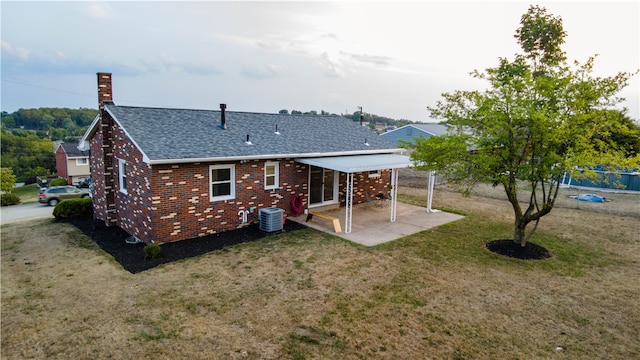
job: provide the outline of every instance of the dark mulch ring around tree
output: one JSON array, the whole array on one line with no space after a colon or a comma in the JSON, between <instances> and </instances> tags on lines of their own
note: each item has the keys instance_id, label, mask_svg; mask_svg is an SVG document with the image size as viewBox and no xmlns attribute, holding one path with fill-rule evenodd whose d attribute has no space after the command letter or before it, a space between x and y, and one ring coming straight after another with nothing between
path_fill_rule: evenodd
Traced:
<instances>
[{"instance_id":1,"label":"dark mulch ring around tree","mask_svg":"<svg viewBox=\"0 0 640 360\"><path fill-rule=\"evenodd\" d=\"M258 240L270 235L282 232L291 231L308 228L304 225L291 221L286 221L282 231L268 232L261 230L257 224L252 224L240 229L197 238L162 244L160 254L154 259L145 259L144 248L145 244L141 243L131 244L125 241L130 235L118 227L94 227L93 220L66 219L57 221L71 224L75 226L88 236L103 250L111 255L126 270L134 274L164 264L201 255L230 246Z\"/></svg>"},{"instance_id":2,"label":"dark mulch ring around tree","mask_svg":"<svg viewBox=\"0 0 640 360\"><path fill-rule=\"evenodd\" d=\"M528 260L537 260L549 258L553 255L549 252L546 248L531 242L527 242L525 246L523 247L516 243L511 239L502 239L500 240L494 240L489 242L485 245L488 250L494 253L514 258Z\"/></svg>"}]
</instances>

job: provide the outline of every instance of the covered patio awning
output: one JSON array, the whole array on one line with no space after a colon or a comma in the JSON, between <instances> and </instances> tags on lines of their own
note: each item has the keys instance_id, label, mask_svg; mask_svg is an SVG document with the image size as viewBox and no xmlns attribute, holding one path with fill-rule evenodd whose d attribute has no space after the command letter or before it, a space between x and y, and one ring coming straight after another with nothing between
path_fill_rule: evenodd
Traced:
<instances>
[{"instance_id":1,"label":"covered patio awning","mask_svg":"<svg viewBox=\"0 0 640 360\"><path fill-rule=\"evenodd\" d=\"M296 159L296 161L305 164L334 170L345 173L352 173L378 170L403 168L408 167L411 163L409 156L394 154L372 154L370 155L362 155L340 156L326 157L304 158Z\"/></svg>"},{"instance_id":2,"label":"covered patio awning","mask_svg":"<svg viewBox=\"0 0 640 360\"><path fill-rule=\"evenodd\" d=\"M390 169L392 170L391 183L390 222L396 221L397 203L397 195L398 169L407 167L412 163L409 156L394 154L371 154L367 155L335 156L329 157L300 158L295 161L305 164L341 172L346 173L347 177L346 181L345 198L345 233L350 233L352 226L353 192L354 173ZM432 190L427 195L431 197Z\"/></svg>"}]
</instances>

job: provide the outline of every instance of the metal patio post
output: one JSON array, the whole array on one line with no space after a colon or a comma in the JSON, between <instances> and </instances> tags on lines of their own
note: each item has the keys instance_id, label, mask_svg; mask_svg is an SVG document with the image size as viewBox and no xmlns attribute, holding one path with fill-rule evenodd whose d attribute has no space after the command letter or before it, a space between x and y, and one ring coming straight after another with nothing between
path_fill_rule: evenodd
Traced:
<instances>
[{"instance_id":1,"label":"metal patio post","mask_svg":"<svg viewBox=\"0 0 640 360\"><path fill-rule=\"evenodd\" d=\"M353 194L353 187L354 177L353 173L347 173L345 197L345 233L351 233L352 223Z\"/></svg>"}]
</instances>

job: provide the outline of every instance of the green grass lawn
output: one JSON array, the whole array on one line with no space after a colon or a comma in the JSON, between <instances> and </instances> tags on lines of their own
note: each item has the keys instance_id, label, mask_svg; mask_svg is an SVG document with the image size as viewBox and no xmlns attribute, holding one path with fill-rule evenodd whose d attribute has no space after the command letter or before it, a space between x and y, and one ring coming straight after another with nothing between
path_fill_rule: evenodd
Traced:
<instances>
[{"instance_id":1,"label":"green grass lawn","mask_svg":"<svg viewBox=\"0 0 640 360\"><path fill-rule=\"evenodd\" d=\"M92 244L91 239L69 224L41 220L2 225L2 358L85 358L92 353L107 358L282 359L628 359L640 356L640 312L638 308L640 241L637 236L637 217L563 208L554 210L530 240L549 249L553 256L543 260L518 260L490 253L483 245L489 240L507 238L513 233L509 203L491 198L464 198L453 192L437 191L433 207L454 210L466 218L371 248L354 244L332 234L307 229L271 235L259 241L239 245L133 274L126 273L110 256ZM425 204L425 194L400 194L402 202Z\"/></svg>"},{"instance_id":2,"label":"green grass lawn","mask_svg":"<svg viewBox=\"0 0 640 360\"><path fill-rule=\"evenodd\" d=\"M483 218L481 214L471 212L461 213L465 218L454 223L450 223L427 231L409 236L406 240L391 242L380 246L391 248L407 246L413 247L414 255L426 258L431 263L450 262L458 262L462 264L475 264L479 266L495 267L533 269L547 271L564 276L582 276L590 269L605 266L611 264L611 258L606 258L603 243L591 243L587 245L569 241L565 238L545 231L539 231L533 235L529 241L549 249L554 256L549 259L541 261L525 261L514 259L508 259L503 256L491 253L483 247L488 240L501 238L508 239L512 237L513 227L512 223L489 221ZM420 198L405 195L400 197L403 202L417 205L424 201ZM451 209L440 209L446 211Z\"/></svg>"},{"instance_id":3,"label":"green grass lawn","mask_svg":"<svg viewBox=\"0 0 640 360\"><path fill-rule=\"evenodd\" d=\"M23 204L37 202L37 197L39 193L39 188L37 184L30 184L25 186L15 188L12 192L14 195L18 196Z\"/></svg>"}]
</instances>

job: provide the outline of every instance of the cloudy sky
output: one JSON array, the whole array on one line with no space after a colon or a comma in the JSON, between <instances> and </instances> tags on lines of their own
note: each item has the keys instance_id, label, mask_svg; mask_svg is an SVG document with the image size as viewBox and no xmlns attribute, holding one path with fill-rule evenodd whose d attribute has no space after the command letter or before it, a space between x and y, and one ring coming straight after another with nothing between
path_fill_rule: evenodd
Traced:
<instances>
[{"instance_id":1,"label":"cloudy sky","mask_svg":"<svg viewBox=\"0 0 640 360\"><path fill-rule=\"evenodd\" d=\"M97 108L96 72L113 72L114 101L120 105L207 109L218 109L220 103L226 103L231 111L276 112L281 109L338 113L352 113L362 106L365 112L398 119L426 122L431 121L426 107L434 105L444 91L486 89L486 84L469 76L470 71L496 66L500 57L512 58L520 50L513 36L521 18L531 3L524 1L446 1L380 2L358 1L324 2L113 1L105 2L73 1L58 2L4 1L0 1L2 53L1 74L1 111L12 112L20 108L54 107ZM620 71L634 71L640 67L640 6L638 1L564 2L535 2L562 19L568 36L564 47L569 59L583 62L597 53L595 73L602 76L610 76ZM639 120L640 81L636 75L622 95L627 98L628 116Z\"/></svg>"}]
</instances>

